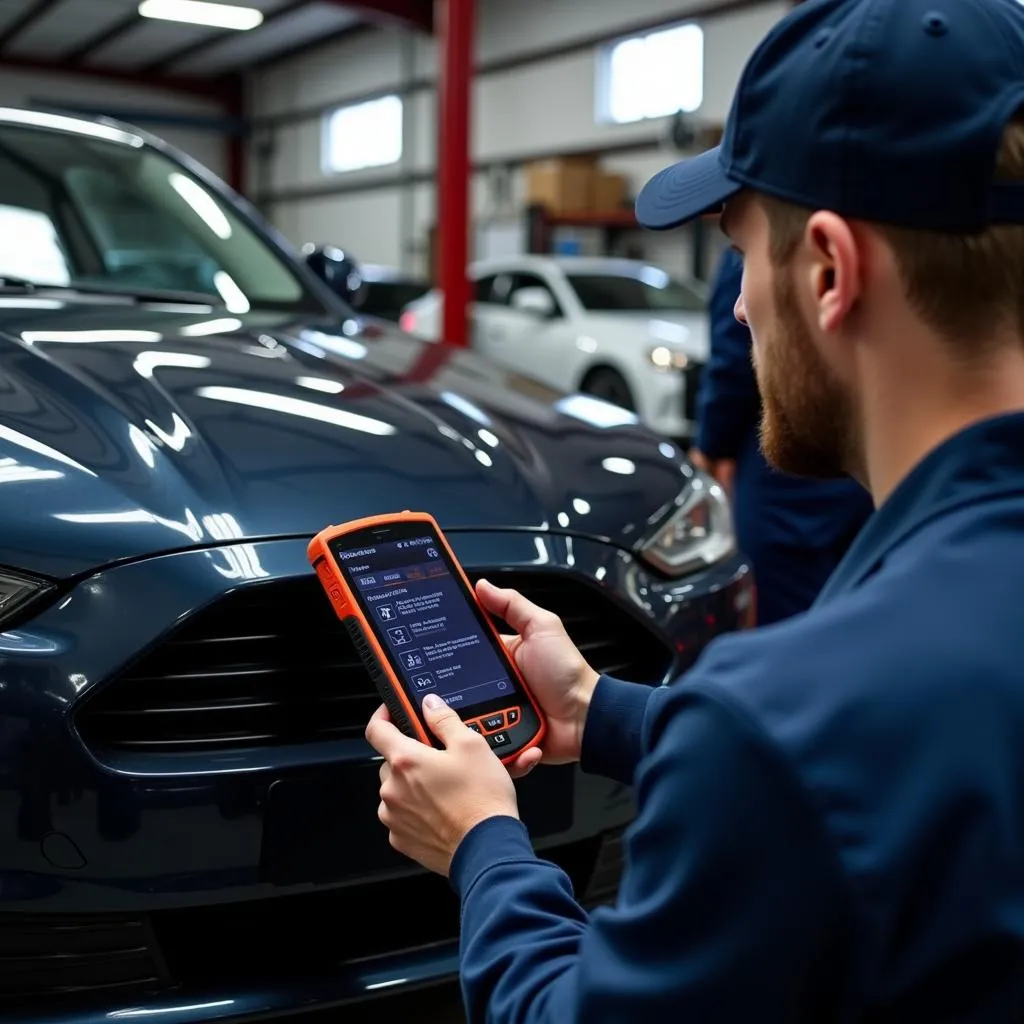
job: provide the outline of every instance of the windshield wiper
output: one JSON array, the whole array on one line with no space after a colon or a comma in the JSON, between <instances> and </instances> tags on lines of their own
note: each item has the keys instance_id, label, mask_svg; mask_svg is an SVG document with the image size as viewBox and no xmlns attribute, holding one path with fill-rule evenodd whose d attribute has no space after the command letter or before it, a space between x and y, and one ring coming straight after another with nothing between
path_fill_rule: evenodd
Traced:
<instances>
[{"instance_id":1,"label":"windshield wiper","mask_svg":"<svg viewBox=\"0 0 1024 1024\"><path fill-rule=\"evenodd\" d=\"M24 293L28 293L36 291L39 286L35 283L29 280L15 276L7 275L0 275L0 290L9 291L18 291Z\"/></svg>"},{"instance_id":2,"label":"windshield wiper","mask_svg":"<svg viewBox=\"0 0 1024 1024\"><path fill-rule=\"evenodd\" d=\"M197 291L149 288L119 288L93 282L76 282L65 284L35 282L15 276L0 274L0 291L15 291L23 294L64 292L103 295L141 302L158 302L213 306L217 307L223 304L222 296Z\"/></svg>"},{"instance_id":3,"label":"windshield wiper","mask_svg":"<svg viewBox=\"0 0 1024 1024\"><path fill-rule=\"evenodd\" d=\"M36 285L36 289L59 290L89 294L105 295L145 302L162 302L222 306L224 300L220 295L182 289L166 289L139 287L120 288L104 284L89 282L75 282L62 286L50 286Z\"/></svg>"}]
</instances>

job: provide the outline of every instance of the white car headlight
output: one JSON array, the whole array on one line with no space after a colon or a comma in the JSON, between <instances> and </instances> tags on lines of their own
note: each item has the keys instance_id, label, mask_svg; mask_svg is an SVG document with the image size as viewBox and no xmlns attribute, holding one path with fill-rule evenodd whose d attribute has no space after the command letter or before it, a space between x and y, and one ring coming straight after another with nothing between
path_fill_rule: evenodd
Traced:
<instances>
[{"instance_id":1,"label":"white car headlight","mask_svg":"<svg viewBox=\"0 0 1024 1024\"><path fill-rule=\"evenodd\" d=\"M0 569L0 623L7 619L29 601L50 589L50 584L35 578L5 569Z\"/></svg>"},{"instance_id":2,"label":"white car headlight","mask_svg":"<svg viewBox=\"0 0 1024 1024\"><path fill-rule=\"evenodd\" d=\"M689 365L690 359L685 353L667 346L658 346L648 350L648 358L656 369L667 371L677 371L685 369Z\"/></svg>"},{"instance_id":3,"label":"white car headlight","mask_svg":"<svg viewBox=\"0 0 1024 1024\"><path fill-rule=\"evenodd\" d=\"M676 502L676 510L651 538L646 540L639 550L641 557L668 575L679 576L713 564L733 554L737 549L732 516L728 498L721 486L710 476L697 472Z\"/></svg>"}]
</instances>

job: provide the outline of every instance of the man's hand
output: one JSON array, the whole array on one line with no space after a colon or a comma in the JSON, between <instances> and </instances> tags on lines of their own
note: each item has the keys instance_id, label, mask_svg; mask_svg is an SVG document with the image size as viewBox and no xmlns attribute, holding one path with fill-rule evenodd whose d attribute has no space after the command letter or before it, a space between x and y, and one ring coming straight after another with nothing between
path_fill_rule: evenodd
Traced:
<instances>
[{"instance_id":1,"label":"man's hand","mask_svg":"<svg viewBox=\"0 0 1024 1024\"><path fill-rule=\"evenodd\" d=\"M732 497L736 463L734 459L722 459L714 460L710 459L702 452L694 446L687 453L690 460L697 469L710 475L718 482L730 498Z\"/></svg>"},{"instance_id":2,"label":"man's hand","mask_svg":"<svg viewBox=\"0 0 1024 1024\"><path fill-rule=\"evenodd\" d=\"M695 447L691 447L687 452L687 456L695 468L703 472L712 474L712 462L701 450Z\"/></svg>"},{"instance_id":3,"label":"man's hand","mask_svg":"<svg viewBox=\"0 0 1024 1024\"><path fill-rule=\"evenodd\" d=\"M386 759L380 770L381 785L378 818L388 830L392 847L432 871L446 876L458 845L474 826L495 815L518 816L516 792L508 771L491 750L484 737L469 729L452 709L433 693L424 698L422 707L427 724L446 748L441 751L402 734L391 722L383 706L374 715L366 728L366 740Z\"/></svg>"},{"instance_id":4,"label":"man's hand","mask_svg":"<svg viewBox=\"0 0 1024 1024\"><path fill-rule=\"evenodd\" d=\"M446 749L437 750L402 734L391 722L385 708L379 708L366 728L366 739L382 756L379 820L389 829L391 845L430 870L446 875L460 842L477 823L496 815L519 816L513 778L523 776L540 762L563 763L579 760L583 728L598 676L575 647L557 616L535 605L518 592L480 581L476 592L485 610L507 622L517 633L502 639L546 717L547 727L543 748L530 748L506 769L482 736L468 728L453 710L432 693L422 703L425 720Z\"/></svg>"},{"instance_id":5,"label":"man's hand","mask_svg":"<svg viewBox=\"0 0 1024 1024\"><path fill-rule=\"evenodd\" d=\"M541 706L547 722L547 731L542 748L530 748L508 767L513 777L520 777L541 762L552 764L573 762L579 759L584 725L591 699L599 678L569 638L560 619L554 614L535 605L515 590L499 588L482 579L476 589L479 600L487 611L508 623L517 635L503 637L506 646L531 692Z\"/></svg>"}]
</instances>

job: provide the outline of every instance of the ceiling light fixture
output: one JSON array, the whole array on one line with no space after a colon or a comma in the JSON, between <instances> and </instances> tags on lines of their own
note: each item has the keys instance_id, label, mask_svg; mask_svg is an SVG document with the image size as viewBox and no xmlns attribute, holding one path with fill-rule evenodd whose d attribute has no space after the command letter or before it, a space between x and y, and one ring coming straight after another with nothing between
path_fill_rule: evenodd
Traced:
<instances>
[{"instance_id":1,"label":"ceiling light fixture","mask_svg":"<svg viewBox=\"0 0 1024 1024\"><path fill-rule=\"evenodd\" d=\"M144 17L242 31L258 27L263 21L263 13L257 9L200 0L141 0L137 12Z\"/></svg>"}]
</instances>

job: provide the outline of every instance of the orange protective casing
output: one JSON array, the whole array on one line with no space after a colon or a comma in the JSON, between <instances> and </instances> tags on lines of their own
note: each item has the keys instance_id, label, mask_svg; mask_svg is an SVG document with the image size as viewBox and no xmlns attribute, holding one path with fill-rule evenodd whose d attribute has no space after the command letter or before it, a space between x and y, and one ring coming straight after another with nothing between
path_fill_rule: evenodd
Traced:
<instances>
[{"instance_id":1,"label":"orange protective casing","mask_svg":"<svg viewBox=\"0 0 1024 1024\"><path fill-rule=\"evenodd\" d=\"M401 523L419 523L432 531L445 550L472 599L483 612L482 616L502 653L506 663L536 715L539 726L534 736L512 754L499 758L505 765L519 758L525 751L541 743L546 732L545 717L512 659L505 651L503 642L486 611L479 605L472 585L436 520L428 513L404 511L399 513L366 517L343 524L326 527L311 540L307 548L307 555L338 617L347 624L347 619L356 621L381 671L375 672L372 665L367 666L379 690L384 684L391 692L381 692L382 699L390 712L395 700L418 740L432 746L432 740L418 712L395 673L370 622L359 607L346 580L336 564L329 545L341 537L371 528Z\"/></svg>"}]
</instances>

